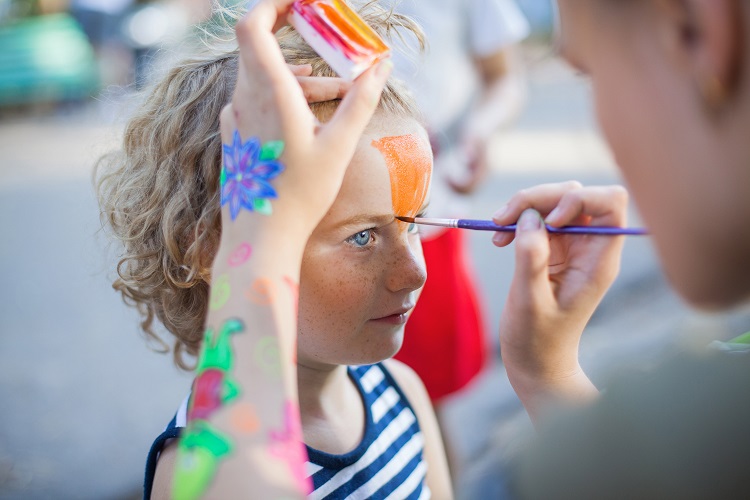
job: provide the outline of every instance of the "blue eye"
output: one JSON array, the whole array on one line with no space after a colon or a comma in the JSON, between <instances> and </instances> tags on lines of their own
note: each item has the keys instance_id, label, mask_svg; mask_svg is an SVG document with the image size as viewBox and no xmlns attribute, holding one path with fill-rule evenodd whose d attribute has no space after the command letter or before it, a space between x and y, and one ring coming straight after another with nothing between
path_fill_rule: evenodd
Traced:
<instances>
[{"instance_id":1,"label":"blue eye","mask_svg":"<svg viewBox=\"0 0 750 500\"><path fill-rule=\"evenodd\" d=\"M419 228L417 224L411 223L408 227L407 231L412 234L416 234L419 233Z\"/></svg>"},{"instance_id":2,"label":"blue eye","mask_svg":"<svg viewBox=\"0 0 750 500\"><path fill-rule=\"evenodd\" d=\"M368 229L357 233L348 238L347 241L357 246L362 247L367 246L371 242L372 238L372 230Z\"/></svg>"}]
</instances>

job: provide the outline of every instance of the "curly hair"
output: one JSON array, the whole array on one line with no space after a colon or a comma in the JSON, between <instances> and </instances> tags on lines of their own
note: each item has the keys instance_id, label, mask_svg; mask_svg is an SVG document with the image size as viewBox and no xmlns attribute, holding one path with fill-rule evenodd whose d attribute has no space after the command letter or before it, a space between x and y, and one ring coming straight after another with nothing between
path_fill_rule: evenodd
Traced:
<instances>
[{"instance_id":1,"label":"curly hair","mask_svg":"<svg viewBox=\"0 0 750 500\"><path fill-rule=\"evenodd\" d=\"M198 354L208 307L212 262L218 247L221 231L219 185L222 146L219 125L221 109L231 101L238 70L238 52L236 48L220 50L206 46L201 55L179 63L160 80L144 91L145 100L126 125L121 149L108 153L98 160L94 176L103 225L108 225L123 247L117 267L117 278L112 285L126 304L137 309L141 318L140 325L148 340L155 342L163 353L169 351L169 344L156 333L154 322L157 318L174 337L173 356L176 365L186 370L193 369L185 357ZM357 9L365 21L386 38L406 32L412 34L424 49L424 37L419 27L408 18L369 2ZM335 76L334 72L302 39L292 28L286 27L276 34L287 64L311 64L314 76ZM378 106L379 112L419 118L415 102L401 84L392 79L386 86ZM327 121L340 101L336 100L311 104L312 112L322 121Z\"/></svg>"}]
</instances>

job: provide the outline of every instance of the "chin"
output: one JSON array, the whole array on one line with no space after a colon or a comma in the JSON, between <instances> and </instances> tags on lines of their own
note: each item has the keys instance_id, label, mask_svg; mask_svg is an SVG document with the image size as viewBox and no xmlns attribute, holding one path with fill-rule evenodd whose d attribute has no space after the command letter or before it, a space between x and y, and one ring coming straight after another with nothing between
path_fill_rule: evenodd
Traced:
<instances>
[{"instance_id":1,"label":"chin","mask_svg":"<svg viewBox=\"0 0 750 500\"><path fill-rule=\"evenodd\" d=\"M719 273L702 276L698 273L694 273L686 279L668 278L676 292L692 307L707 312L717 312L748 304L750 300L750 281L739 279L736 273L730 276Z\"/></svg>"},{"instance_id":2,"label":"chin","mask_svg":"<svg viewBox=\"0 0 750 500\"><path fill-rule=\"evenodd\" d=\"M392 358L402 347L404 335L404 330L402 326L394 335L385 338L381 337L369 343L358 353L352 353L357 357L347 364L358 365L374 364Z\"/></svg>"}]
</instances>

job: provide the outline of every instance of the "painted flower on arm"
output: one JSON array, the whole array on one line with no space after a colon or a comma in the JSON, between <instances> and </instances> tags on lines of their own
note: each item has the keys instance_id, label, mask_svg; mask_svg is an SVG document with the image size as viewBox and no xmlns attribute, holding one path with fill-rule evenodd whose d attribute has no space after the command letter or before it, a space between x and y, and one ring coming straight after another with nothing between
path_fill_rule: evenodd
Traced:
<instances>
[{"instance_id":1,"label":"painted flower on arm","mask_svg":"<svg viewBox=\"0 0 750 500\"><path fill-rule=\"evenodd\" d=\"M229 204L231 220L235 220L241 209L252 211L267 215L272 214L269 199L277 198L277 194L274 188L270 185L269 181L278 176L284 169L284 165L277 160L282 154L284 147L283 141L272 141L262 144L257 137L252 137L246 141L242 141L239 131L235 130L232 145L223 144L223 165L220 182L221 196L221 205Z\"/></svg>"}]
</instances>

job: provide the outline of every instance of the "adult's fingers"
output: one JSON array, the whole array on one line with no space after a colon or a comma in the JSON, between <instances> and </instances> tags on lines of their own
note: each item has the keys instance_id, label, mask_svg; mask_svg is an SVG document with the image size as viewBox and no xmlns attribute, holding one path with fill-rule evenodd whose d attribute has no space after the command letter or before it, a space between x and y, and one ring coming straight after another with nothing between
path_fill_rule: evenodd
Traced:
<instances>
[{"instance_id":1,"label":"adult's fingers","mask_svg":"<svg viewBox=\"0 0 750 500\"><path fill-rule=\"evenodd\" d=\"M516 258L513 281L513 293L518 294L521 300L531 304L543 297L538 294L550 293L548 273L549 260L551 251L547 232L540 214L532 209L526 209L518 220L518 224L515 236L515 252Z\"/></svg>"},{"instance_id":2,"label":"adult's fingers","mask_svg":"<svg viewBox=\"0 0 750 500\"><path fill-rule=\"evenodd\" d=\"M567 192L576 189L581 189L582 185L576 181L570 181L562 183L544 184L525 189L513 196L505 206L493 215L494 222L502 225L515 223L518 219L523 211L529 208L532 208L543 214L547 214L555 208L562 197Z\"/></svg>"},{"instance_id":3,"label":"adult's fingers","mask_svg":"<svg viewBox=\"0 0 750 500\"><path fill-rule=\"evenodd\" d=\"M582 189L582 185L577 181L567 181L569 182L543 184L519 191L502 207L491 217L495 223L502 225L515 224L525 210L533 209L543 214L551 212L557 205L564 194L572 190ZM512 232L498 232L493 235L492 241L495 246L502 247L509 245L515 239L516 234Z\"/></svg>"},{"instance_id":4,"label":"adult's fingers","mask_svg":"<svg viewBox=\"0 0 750 500\"><path fill-rule=\"evenodd\" d=\"M621 186L615 185L611 186L598 186L572 190L565 193L555 208L549 214L545 220L552 226L561 226L570 223L582 214L591 218L591 225L598 225L624 226L626 222L626 212L628 200L627 191Z\"/></svg>"},{"instance_id":5,"label":"adult's fingers","mask_svg":"<svg viewBox=\"0 0 750 500\"><path fill-rule=\"evenodd\" d=\"M343 98L351 87L352 83L341 78L333 77L311 77L307 75L297 76L297 79L302 89L308 103L312 103L328 101Z\"/></svg>"},{"instance_id":6,"label":"adult's fingers","mask_svg":"<svg viewBox=\"0 0 750 500\"><path fill-rule=\"evenodd\" d=\"M391 60L380 61L377 66L369 69L358 78L347 93L331 120L320 129L319 137L322 147L336 155L352 155L360 137L371 118L378 104L383 89L393 67Z\"/></svg>"}]
</instances>

